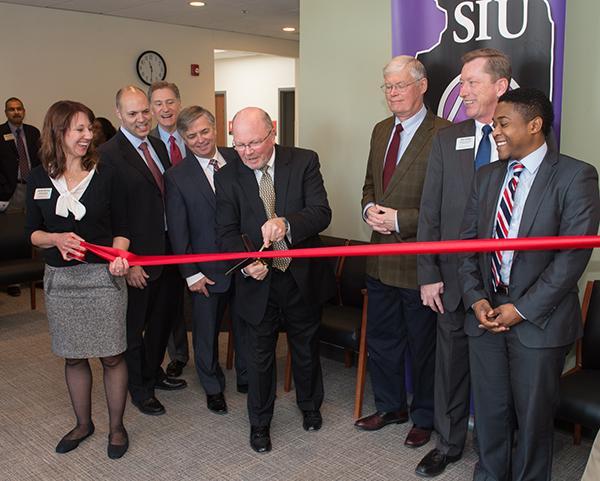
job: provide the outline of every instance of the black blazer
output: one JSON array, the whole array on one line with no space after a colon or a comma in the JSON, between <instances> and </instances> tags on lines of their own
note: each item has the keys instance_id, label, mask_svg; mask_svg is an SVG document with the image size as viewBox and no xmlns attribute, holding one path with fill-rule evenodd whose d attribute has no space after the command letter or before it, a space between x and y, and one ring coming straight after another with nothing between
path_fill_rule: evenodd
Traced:
<instances>
[{"instance_id":1,"label":"black blazer","mask_svg":"<svg viewBox=\"0 0 600 481\"><path fill-rule=\"evenodd\" d=\"M276 214L289 220L292 242L291 248L321 247L321 242L318 234L329 226L331 218L331 212L319 167L319 159L315 152L303 149L276 146L275 169ZM262 245L261 227L267 220L264 206L259 196L258 185L254 172L239 160L229 163L215 175L217 207L217 235L222 251L244 251L241 234L247 234L257 249ZM322 259L313 258L293 259L289 269L306 303L321 305L335 294L335 281L331 265ZM236 312L248 322L258 324L262 319L266 309L271 279L270 273L263 281L246 278L238 271L236 275Z\"/></svg>"},{"instance_id":2,"label":"black blazer","mask_svg":"<svg viewBox=\"0 0 600 481\"><path fill-rule=\"evenodd\" d=\"M165 175L167 223L169 227L169 236L174 254L207 253L219 252L217 241L215 221L216 209L216 196L200 164L192 152L178 165L168 170ZM231 276L224 276L229 264L224 262L212 262L208 263L183 264L179 266L182 276L186 278L201 272L216 283L212 286L207 286L211 292L226 292L230 285ZM240 160L234 150L230 148L219 148L219 151L227 163Z\"/></svg>"},{"instance_id":3,"label":"black blazer","mask_svg":"<svg viewBox=\"0 0 600 481\"><path fill-rule=\"evenodd\" d=\"M566 346L582 335L581 313L578 296L577 282L584 271L591 255L591 250L577 249L573 250L515 251L511 269L509 291L511 301L526 320L512 327L523 345L534 348ZM600 217L600 204L597 170L591 165L557 153L550 147L540 166L527 198L519 227L518 237L597 235ZM507 168L507 161L499 161L483 167L477 172L465 211L460 239L491 238L498 200ZM459 274L465 307L472 306L478 299L492 299L491 253L462 254ZM485 331L479 328L473 312L469 309L465 323L465 332L471 336L479 336Z\"/></svg>"},{"instance_id":4,"label":"black blazer","mask_svg":"<svg viewBox=\"0 0 600 481\"><path fill-rule=\"evenodd\" d=\"M162 142L159 131L158 130L158 126L157 126L152 129L151 130L148 135ZM184 157L184 158L188 156L193 154L186 145L185 150L186 151L181 153ZM165 146L168 153L169 148L166 144Z\"/></svg>"},{"instance_id":5,"label":"black blazer","mask_svg":"<svg viewBox=\"0 0 600 481\"><path fill-rule=\"evenodd\" d=\"M130 240L130 252L141 255L160 255L165 254L166 243L165 222L165 210L161 192L145 162L123 133L119 130L115 136L100 146L99 151L102 163L111 164L116 168L127 190L127 198L126 202L128 225ZM149 137L147 139L157 154L166 172L170 165L168 154L162 141ZM148 266L144 268L152 281L159 277L162 271L162 266Z\"/></svg>"},{"instance_id":6,"label":"black blazer","mask_svg":"<svg viewBox=\"0 0 600 481\"><path fill-rule=\"evenodd\" d=\"M16 145L14 140L5 140L5 135L12 134L8 122L0 125L0 201L8 201L13 194L17 184L18 168L19 159ZM40 145L40 131L35 127L27 124L23 124L23 130L26 140L26 144L31 166L31 170L41 163L38 156L38 152Z\"/></svg>"}]
</instances>

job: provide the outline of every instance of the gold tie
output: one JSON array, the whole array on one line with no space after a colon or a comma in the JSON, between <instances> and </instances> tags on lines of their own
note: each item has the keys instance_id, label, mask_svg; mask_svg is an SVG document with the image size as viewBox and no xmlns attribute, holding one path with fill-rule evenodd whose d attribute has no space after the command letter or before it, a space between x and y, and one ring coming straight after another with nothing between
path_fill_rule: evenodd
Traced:
<instances>
[{"instance_id":1,"label":"gold tie","mask_svg":"<svg viewBox=\"0 0 600 481\"><path fill-rule=\"evenodd\" d=\"M268 171L268 164L261 169L262 175L259 185L259 195L264 205L267 218L271 219L276 217L275 210L275 206L276 196L273 181ZM272 263L273 267L285 272L291 263L291 258L287 257L280 258L273 258ZM273 242L273 250L289 250L284 240Z\"/></svg>"}]
</instances>

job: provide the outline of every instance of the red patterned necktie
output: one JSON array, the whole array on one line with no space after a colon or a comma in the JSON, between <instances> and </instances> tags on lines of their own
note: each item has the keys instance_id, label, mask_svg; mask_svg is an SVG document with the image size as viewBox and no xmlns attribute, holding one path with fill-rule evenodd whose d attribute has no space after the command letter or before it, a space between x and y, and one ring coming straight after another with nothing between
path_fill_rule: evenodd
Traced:
<instances>
[{"instance_id":1,"label":"red patterned necktie","mask_svg":"<svg viewBox=\"0 0 600 481\"><path fill-rule=\"evenodd\" d=\"M398 123L395 128L395 130L386 155L383 173L383 177L382 181L383 191L385 192L393 175L397 163L400 144L400 134L403 130L402 124Z\"/></svg>"},{"instance_id":2,"label":"red patterned necktie","mask_svg":"<svg viewBox=\"0 0 600 481\"><path fill-rule=\"evenodd\" d=\"M19 159L19 166L20 180L25 181L29 175L30 171L29 163L22 135L22 128L17 128L15 132L16 134L16 143L17 151Z\"/></svg>"},{"instance_id":3,"label":"red patterned necktie","mask_svg":"<svg viewBox=\"0 0 600 481\"><path fill-rule=\"evenodd\" d=\"M210 159L209 164L209 165L213 167L214 174L220 170L220 167L217 160L215 159Z\"/></svg>"},{"instance_id":4,"label":"red patterned necktie","mask_svg":"<svg viewBox=\"0 0 600 481\"><path fill-rule=\"evenodd\" d=\"M514 197L519 181L520 176L524 168L523 164L517 161L512 161L509 166L509 172L512 171L512 175L502 193L497 212L493 235L493 238L500 239L507 239L513 212ZM502 263L502 257L503 251L493 251L491 258L492 259L491 268L494 288L496 291L501 282L500 274Z\"/></svg>"},{"instance_id":5,"label":"red patterned necktie","mask_svg":"<svg viewBox=\"0 0 600 481\"><path fill-rule=\"evenodd\" d=\"M151 155L148 146L146 142L142 142L139 147L139 148L143 153L147 165L155 181L161 192L161 194L164 198L164 183L162 174Z\"/></svg>"},{"instance_id":6,"label":"red patterned necktie","mask_svg":"<svg viewBox=\"0 0 600 481\"><path fill-rule=\"evenodd\" d=\"M182 158L182 155L175 138L172 134L169 138L170 150L169 155L170 153L170 159L173 166L177 165L181 162Z\"/></svg>"}]
</instances>

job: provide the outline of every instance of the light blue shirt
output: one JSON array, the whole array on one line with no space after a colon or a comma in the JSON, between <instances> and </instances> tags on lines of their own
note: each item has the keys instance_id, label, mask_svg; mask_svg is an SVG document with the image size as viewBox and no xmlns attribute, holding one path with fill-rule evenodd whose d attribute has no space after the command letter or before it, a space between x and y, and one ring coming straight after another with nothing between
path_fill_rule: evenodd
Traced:
<instances>
[{"instance_id":1,"label":"light blue shirt","mask_svg":"<svg viewBox=\"0 0 600 481\"><path fill-rule=\"evenodd\" d=\"M155 162L155 163L163 175L165 170L159 159L158 155L155 151L147 137L141 139L131 133L121 126L120 131L122 132L138 153L147 166L147 163L142 150L139 148L141 144L145 142L147 145L151 156Z\"/></svg>"},{"instance_id":2,"label":"light blue shirt","mask_svg":"<svg viewBox=\"0 0 600 481\"><path fill-rule=\"evenodd\" d=\"M400 143L398 155L396 162L396 166L406 150L418 128L426 117L427 110L424 104L421 109L414 115L408 119L402 122L395 116L394 128L390 136L386 150L386 155L383 160L384 164L386 156L393 138L396 126L401 122L403 129L400 135Z\"/></svg>"},{"instance_id":3,"label":"light blue shirt","mask_svg":"<svg viewBox=\"0 0 600 481\"><path fill-rule=\"evenodd\" d=\"M507 238L517 238L524 208L527 198L540 166L548 150L547 144L545 143L520 161L524 168L519 177L519 181L514 196L513 210ZM502 262L500 272L500 278L503 284L508 286L510 282L510 273L512 265L514 251L503 251L502 256ZM501 196L509 181L512 177L512 164L516 161L510 161L498 201L496 213L499 207Z\"/></svg>"},{"instance_id":4,"label":"light blue shirt","mask_svg":"<svg viewBox=\"0 0 600 481\"><path fill-rule=\"evenodd\" d=\"M181 136L176 129L172 134L167 132L158 125L157 130L161 139L165 145L171 161L172 161L171 156L170 143L169 138L170 140L171 134L175 139L175 141L181 153L182 159L186 157L186 149L185 144Z\"/></svg>"}]
</instances>

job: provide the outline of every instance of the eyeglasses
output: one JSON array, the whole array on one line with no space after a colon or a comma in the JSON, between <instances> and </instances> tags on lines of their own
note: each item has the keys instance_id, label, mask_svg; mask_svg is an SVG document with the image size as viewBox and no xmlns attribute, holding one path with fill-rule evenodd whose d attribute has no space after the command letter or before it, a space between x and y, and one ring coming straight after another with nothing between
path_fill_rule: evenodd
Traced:
<instances>
[{"instance_id":1,"label":"eyeglasses","mask_svg":"<svg viewBox=\"0 0 600 481\"><path fill-rule=\"evenodd\" d=\"M257 148L267 140L273 131L272 127L265 137L261 140L252 141L246 144L239 144L234 142L233 146L236 151L242 152L246 150L246 148L249 148L253 150Z\"/></svg>"},{"instance_id":2,"label":"eyeglasses","mask_svg":"<svg viewBox=\"0 0 600 481\"><path fill-rule=\"evenodd\" d=\"M413 81L408 83L402 83L404 82L392 84L384 84L380 86L381 90L385 93L391 93L393 89L395 89L399 92L405 92L408 88L411 85L423 79L417 79Z\"/></svg>"}]
</instances>

